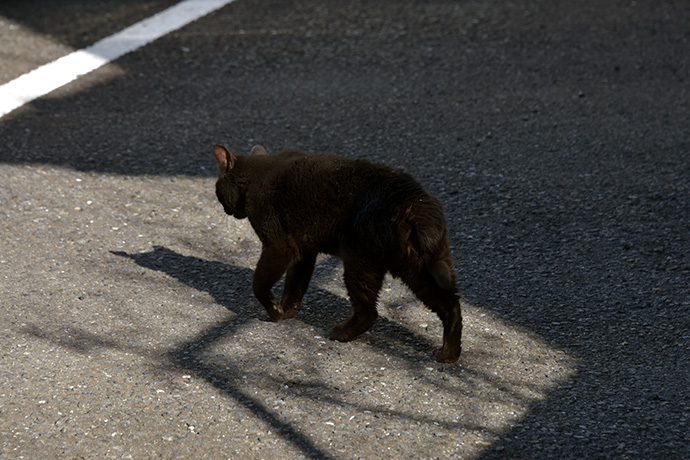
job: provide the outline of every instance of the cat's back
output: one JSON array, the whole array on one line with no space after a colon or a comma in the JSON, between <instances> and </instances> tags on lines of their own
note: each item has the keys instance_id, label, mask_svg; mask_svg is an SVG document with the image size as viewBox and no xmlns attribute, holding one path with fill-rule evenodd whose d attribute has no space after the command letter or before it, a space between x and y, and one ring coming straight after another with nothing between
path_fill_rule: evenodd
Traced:
<instances>
[{"instance_id":1,"label":"cat's back","mask_svg":"<svg viewBox=\"0 0 690 460\"><path fill-rule=\"evenodd\" d=\"M314 178L322 177L330 181L335 177L339 177L343 179L347 176L354 176L351 178L361 177L380 176L380 178L396 175L403 172L394 169L382 164L369 162L369 160L348 158L328 153L307 154L296 150L288 150L275 155L281 158L281 163L289 168L289 173L306 174L314 175Z\"/></svg>"},{"instance_id":2,"label":"cat's back","mask_svg":"<svg viewBox=\"0 0 690 460\"><path fill-rule=\"evenodd\" d=\"M308 154L295 150L289 150L272 155L273 171L275 181L284 185L294 187L298 189L307 188L323 187L332 184L333 180L337 178L344 179L348 176L352 176L357 167L357 160L349 159L326 153Z\"/></svg>"},{"instance_id":3,"label":"cat's back","mask_svg":"<svg viewBox=\"0 0 690 460\"><path fill-rule=\"evenodd\" d=\"M338 253L337 243L345 235L371 234L390 231L391 223L403 214L413 201L418 201L426 195L422 187L409 175L402 170L360 159L351 159L330 154L305 154L295 150L282 152L260 160L269 167L262 172L262 185L257 191L263 198L253 201L252 206L259 215L274 215L282 233L291 235L299 245L313 247L321 252ZM259 228L265 230L264 225L259 224Z\"/></svg>"},{"instance_id":4,"label":"cat's back","mask_svg":"<svg viewBox=\"0 0 690 460\"><path fill-rule=\"evenodd\" d=\"M278 192L275 196L280 201L298 203L303 211L331 215L338 213L342 217L361 213L361 207L372 208L372 203L376 203L376 207L392 208L405 197L415 195L423 191L420 185L408 174L402 170L361 159L351 159L330 154L306 154L296 151L289 151L278 154L281 158L281 170L273 184ZM290 208L294 210L295 206L291 204Z\"/></svg>"},{"instance_id":5,"label":"cat's back","mask_svg":"<svg viewBox=\"0 0 690 460\"><path fill-rule=\"evenodd\" d=\"M401 179L415 181L402 170L394 169L382 164L375 163L362 159L352 159L327 153L311 154L306 154L296 151L287 151L280 154L283 159L283 179L293 187L310 194L309 196L320 201L324 199L338 200L343 203L356 200L363 195L379 188L383 185Z\"/></svg>"}]
</instances>

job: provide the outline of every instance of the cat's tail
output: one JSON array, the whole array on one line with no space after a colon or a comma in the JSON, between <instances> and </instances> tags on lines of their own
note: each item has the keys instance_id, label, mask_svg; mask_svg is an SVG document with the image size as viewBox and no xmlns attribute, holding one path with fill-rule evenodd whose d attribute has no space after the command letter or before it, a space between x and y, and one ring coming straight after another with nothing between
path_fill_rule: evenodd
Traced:
<instances>
[{"instance_id":1,"label":"cat's tail","mask_svg":"<svg viewBox=\"0 0 690 460\"><path fill-rule=\"evenodd\" d=\"M437 285L443 289L454 289L455 280L448 240L447 229L441 203L434 197L427 195L417 199L411 207L411 211L408 215L408 221L412 226L412 232L410 236L414 245L424 262L426 268L432 276Z\"/></svg>"}]
</instances>

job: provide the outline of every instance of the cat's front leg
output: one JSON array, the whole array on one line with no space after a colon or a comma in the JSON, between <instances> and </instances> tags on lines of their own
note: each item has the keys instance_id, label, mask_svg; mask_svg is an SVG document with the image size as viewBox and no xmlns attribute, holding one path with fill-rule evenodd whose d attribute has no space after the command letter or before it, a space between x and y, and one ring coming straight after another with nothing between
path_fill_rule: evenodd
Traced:
<instances>
[{"instance_id":1,"label":"cat's front leg","mask_svg":"<svg viewBox=\"0 0 690 460\"><path fill-rule=\"evenodd\" d=\"M285 318L285 313L281 305L276 299L272 291L272 288L285 272L289 262L289 258L284 252L277 248L268 246L264 246L259 260L255 269L252 286L254 294L257 299L264 307L269 315L275 322Z\"/></svg>"},{"instance_id":2,"label":"cat's front leg","mask_svg":"<svg viewBox=\"0 0 690 460\"><path fill-rule=\"evenodd\" d=\"M314 269L316 258L316 254L311 254L306 256L287 270L281 303L284 311L284 318L290 318L294 317L298 310L306 291Z\"/></svg>"}]
</instances>

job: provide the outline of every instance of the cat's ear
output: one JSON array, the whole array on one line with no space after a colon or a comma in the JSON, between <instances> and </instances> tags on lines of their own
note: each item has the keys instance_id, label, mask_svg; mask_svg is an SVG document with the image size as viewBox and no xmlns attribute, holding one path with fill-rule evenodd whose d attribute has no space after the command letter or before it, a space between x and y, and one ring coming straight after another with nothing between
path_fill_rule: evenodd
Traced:
<instances>
[{"instance_id":1,"label":"cat's ear","mask_svg":"<svg viewBox=\"0 0 690 460\"><path fill-rule=\"evenodd\" d=\"M264 147L260 145L255 145L252 149L251 151L251 155L268 155L268 154Z\"/></svg>"},{"instance_id":2,"label":"cat's ear","mask_svg":"<svg viewBox=\"0 0 690 460\"><path fill-rule=\"evenodd\" d=\"M221 145L217 144L213 146L213 151L218 164L219 172L222 175L226 173L234 167L237 158L225 147Z\"/></svg>"}]
</instances>

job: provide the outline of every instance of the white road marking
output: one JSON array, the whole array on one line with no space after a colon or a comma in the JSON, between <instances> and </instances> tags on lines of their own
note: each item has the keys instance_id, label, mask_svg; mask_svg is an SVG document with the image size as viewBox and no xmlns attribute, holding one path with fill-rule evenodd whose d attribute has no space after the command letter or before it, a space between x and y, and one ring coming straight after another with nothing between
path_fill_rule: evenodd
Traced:
<instances>
[{"instance_id":1,"label":"white road marking","mask_svg":"<svg viewBox=\"0 0 690 460\"><path fill-rule=\"evenodd\" d=\"M141 21L84 49L77 51L44 65L5 84L0 87L0 118L25 104L46 94L112 61L192 22L234 1L235 0L185 0L155 15Z\"/></svg>"}]
</instances>

